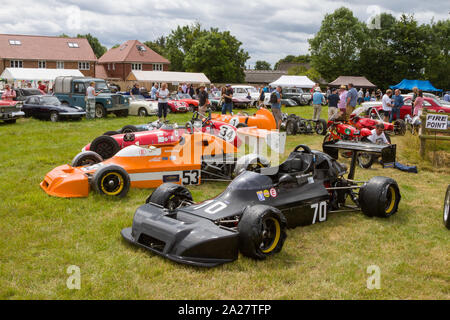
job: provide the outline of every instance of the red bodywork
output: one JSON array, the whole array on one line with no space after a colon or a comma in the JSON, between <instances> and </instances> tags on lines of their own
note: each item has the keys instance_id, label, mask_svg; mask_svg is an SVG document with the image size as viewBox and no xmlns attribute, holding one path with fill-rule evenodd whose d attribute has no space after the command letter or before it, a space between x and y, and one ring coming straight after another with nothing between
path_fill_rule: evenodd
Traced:
<instances>
[{"instance_id":1,"label":"red bodywork","mask_svg":"<svg viewBox=\"0 0 450 320\"><path fill-rule=\"evenodd\" d=\"M347 140L355 140L359 141L363 138L371 135L371 130L364 128L360 129L356 128L348 123L328 121L328 132L324 138L324 142L328 141Z\"/></svg>"},{"instance_id":2,"label":"red bodywork","mask_svg":"<svg viewBox=\"0 0 450 320\"><path fill-rule=\"evenodd\" d=\"M10 107L14 107L19 103L20 103L19 101L5 100L0 100L0 107L3 106Z\"/></svg>"},{"instance_id":3,"label":"red bodywork","mask_svg":"<svg viewBox=\"0 0 450 320\"><path fill-rule=\"evenodd\" d=\"M123 138L128 134L118 134L110 136L117 141L121 149L131 145L150 146L148 145L158 146L175 144L179 141L182 135L186 132L186 128L172 129L163 129L156 129L158 130L134 132L134 139L131 141L127 141ZM241 141L237 135L236 128L222 121L210 120L200 129L194 126L194 131L202 131L219 137L237 147L241 145ZM90 150L90 143L83 148L83 150Z\"/></svg>"},{"instance_id":4,"label":"red bodywork","mask_svg":"<svg viewBox=\"0 0 450 320\"><path fill-rule=\"evenodd\" d=\"M350 119L349 124L361 130L364 128L371 130L375 129L376 124L381 123L385 124L384 125L385 130L389 132L393 132L394 130L394 125L390 123L374 119L363 117L365 118L355 117L350 117Z\"/></svg>"},{"instance_id":5,"label":"red bodywork","mask_svg":"<svg viewBox=\"0 0 450 320\"><path fill-rule=\"evenodd\" d=\"M189 110L189 106L186 102L175 100L170 100L168 101L168 105L169 107L171 112L176 113L185 113Z\"/></svg>"}]
</instances>

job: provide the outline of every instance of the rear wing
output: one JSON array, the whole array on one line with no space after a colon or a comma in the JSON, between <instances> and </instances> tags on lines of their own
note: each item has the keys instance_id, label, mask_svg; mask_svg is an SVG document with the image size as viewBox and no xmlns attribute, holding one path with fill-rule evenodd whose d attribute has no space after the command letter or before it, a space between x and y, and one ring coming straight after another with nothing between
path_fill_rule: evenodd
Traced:
<instances>
[{"instance_id":1,"label":"rear wing","mask_svg":"<svg viewBox=\"0 0 450 320\"><path fill-rule=\"evenodd\" d=\"M358 153L368 153L376 155L381 156L383 163L383 167L394 167L396 159L396 145L388 144L378 144L362 142L357 142L343 141L342 140L335 142L325 142L323 145L323 151L329 155L337 160L339 156L339 150L346 150L352 152L352 160L349 175L349 179L353 179L356 165L356 160Z\"/></svg>"}]
</instances>

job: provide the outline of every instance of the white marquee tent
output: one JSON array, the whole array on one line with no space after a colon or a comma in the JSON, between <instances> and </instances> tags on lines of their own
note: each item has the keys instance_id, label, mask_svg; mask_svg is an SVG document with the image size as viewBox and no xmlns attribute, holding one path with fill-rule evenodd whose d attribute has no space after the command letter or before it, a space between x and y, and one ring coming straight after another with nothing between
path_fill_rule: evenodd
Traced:
<instances>
[{"instance_id":1,"label":"white marquee tent","mask_svg":"<svg viewBox=\"0 0 450 320\"><path fill-rule=\"evenodd\" d=\"M204 73L175 72L165 71L139 71L133 70L126 79L129 81L156 82L161 83L165 82L169 84L176 85L183 83L201 84L199 83L211 84L210 80L206 77Z\"/></svg>"},{"instance_id":2,"label":"white marquee tent","mask_svg":"<svg viewBox=\"0 0 450 320\"><path fill-rule=\"evenodd\" d=\"M288 87L307 88L312 88L315 84L314 82L310 80L307 76L291 76L283 75L277 80L269 84L272 87L280 86L283 87Z\"/></svg>"},{"instance_id":3,"label":"white marquee tent","mask_svg":"<svg viewBox=\"0 0 450 320\"><path fill-rule=\"evenodd\" d=\"M37 81L48 81L51 88L56 77L61 76L76 76L83 77L84 75L77 69L54 69L32 68L6 68L0 76L0 78L5 79L10 83L14 83L14 87L25 87L25 82L31 82L33 87L37 87Z\"/></svg>"}]
</instances>

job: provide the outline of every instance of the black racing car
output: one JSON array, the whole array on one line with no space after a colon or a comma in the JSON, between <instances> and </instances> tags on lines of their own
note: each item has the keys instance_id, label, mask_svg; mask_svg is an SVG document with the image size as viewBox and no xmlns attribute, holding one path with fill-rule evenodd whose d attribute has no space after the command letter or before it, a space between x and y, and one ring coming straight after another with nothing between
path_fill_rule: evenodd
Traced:
<instances>
[{"instance_id":1,"label":"black racing car","mask_svg":"<svg viewBox=\"0 0 450 320\"><path fill-rule=\"evenodd\" d=\"M168 183L162 185L153 192L144 205L138 208L134 216L132 228L123 229L121 233L126 240L156 253L176 262L199 266L210 267L237 260L239 251L246 256L261 260L281 250L286 237L286 228L308 225L326 221L329 213L352 210L361 210L368 216L389 217L397 211L400 199L399 187L393 179L385 177L374 177L365 183L343 178L347 170L345 166L323 152L310 150L306 145L299 145L279 167L263 168L261 172L245 171L238 175L221 194L214 198L200 203L195 203L188 189L179 185ZM346 204L348 198L352 201L353 205Z\"/></svg>"},{"instance_id":2,"label":"black racing car","mask_svg":"<svg viewBox=\"0 0 450 320\"><path fill-rule=\"evenodd\" d=\"M327 132L327 121L323 119L316 120L308 119L303 118L294 114L287 115L283 112L282 117L281 129L286 131L286 135L307 134L311 134L316 133L320 135L325 135Z\"/></svg>"},{"instance_id":3,"label":"black racing car","mask_svg":"<svg viewBox=\"0 0 450 320\"><path fill-rule=\"evenodd\" d=\"M57 97L49 95L41 95L39 96L31 96L26 99L22 108L22 110L25 114L25 117L31 117L39 119L45 119L50 120L54 122L64 119L68 119L81 120L85 116L86 112L80 107L73 107L66 104L62 104Z\"/></svg>"}]
</instances>

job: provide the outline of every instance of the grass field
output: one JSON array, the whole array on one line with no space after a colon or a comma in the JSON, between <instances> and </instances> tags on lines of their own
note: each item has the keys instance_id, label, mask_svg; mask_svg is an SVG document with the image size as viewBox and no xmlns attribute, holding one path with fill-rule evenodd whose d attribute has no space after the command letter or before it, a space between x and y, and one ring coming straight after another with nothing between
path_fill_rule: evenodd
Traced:
<instances>
[{"instance_id":1,"label":"grass field","mask_svg":"<svg viewBox=\"0 0 450 320\"><path fill-rule=\"evenodd\" d=\"M383 169L377 164L370 170L357 169L355 178L362 180L377 175L391 176L398 181L402 196L399 212L389 219L367 218L361 213L346 213L330 215L325 223L290 230L282 252L264 261L254 261L242 256L235 262L212 269L202 269L176 264L144 250L128 245L120 236L121 228L131 226L134 210L144 202L151 190L131 189L127 197L120 200L102 197L93 193L82 199L65 199L50 197L40 189L39 184L47 172L59 165L70 162L86 143L106 131L118 129L127 124L138 124L152 120L134 117L120 118L111 117L106 119L91 121L50 123L31 119L21 119L14 125L0 125L0 231L0 299L450 299L450 275L449 271L450 233L442 224L442 209L445 191L450 179L449 168L433 168L429 161L422 161L416 156L417 138L409 135L393 138L393 143L398 143L398 159L401 163L419 165L419 174L406 173L393 169ZM226 183L207 183L190 189L196 201L204 200L219 193L226 187ZM286 155L297 144L304 143L321 150L322 136L288 136ZM370 290L366 288L367 267L375 264L381 269L381 290ZM67 269L72 264L81 269L81 290L70 290L66 287ZM288 110L309 118L312 114L312 107L295 107ZM190 115L170 115L171 120L184 124ZM322 116L326 118L326 107Z\"/></svg>"}]
</instances>

